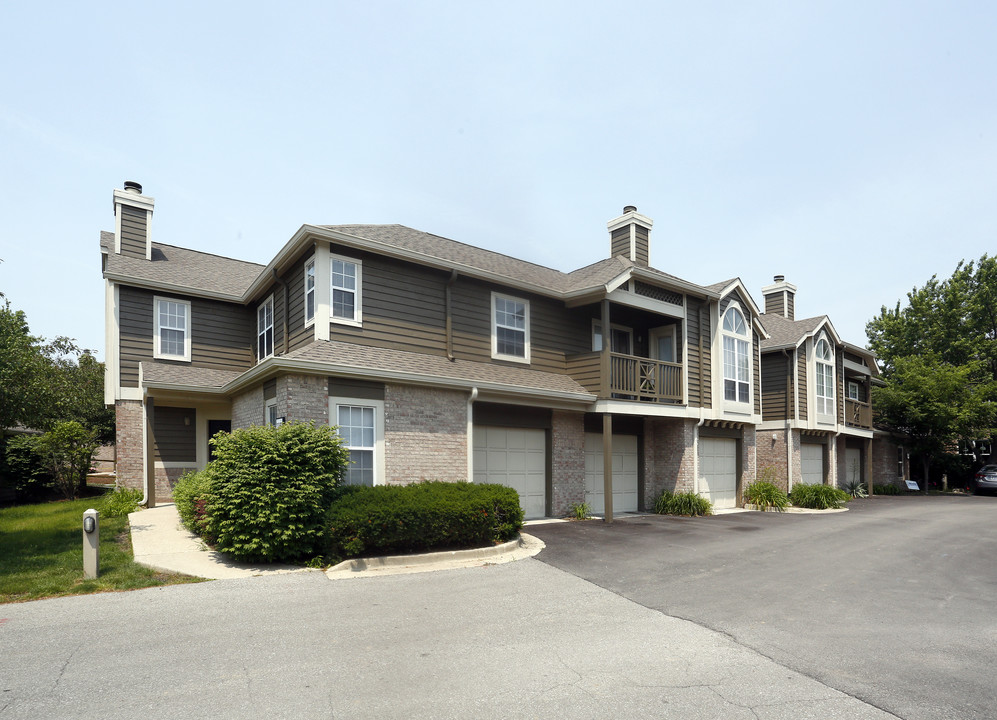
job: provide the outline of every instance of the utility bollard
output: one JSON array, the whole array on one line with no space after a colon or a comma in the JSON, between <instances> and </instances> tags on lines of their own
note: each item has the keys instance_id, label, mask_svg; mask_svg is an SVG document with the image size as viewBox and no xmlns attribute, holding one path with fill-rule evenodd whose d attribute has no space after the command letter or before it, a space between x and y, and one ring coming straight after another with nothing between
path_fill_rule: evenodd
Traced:
<instances>
[{"instance_id":1,"label":"utility bollard","mask_svg":"<svg viewBox=\"0 0 997 720\"><path fill-rule=\"evenodd\" d=\"M94 579L98 577L99 571L99 512L94 509L88 509L83 516L83 555L84 575L85 579Z\"/></svg>"}]
</instances>

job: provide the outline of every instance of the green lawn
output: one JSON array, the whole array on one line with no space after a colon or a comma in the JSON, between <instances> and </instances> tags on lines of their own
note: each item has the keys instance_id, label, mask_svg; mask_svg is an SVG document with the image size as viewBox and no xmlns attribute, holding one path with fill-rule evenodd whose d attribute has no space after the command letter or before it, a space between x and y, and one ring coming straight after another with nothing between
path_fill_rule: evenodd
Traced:
<instances>
[{"instance_id":1,"label":"green lawn","mask_svg":"<svg viewBox=\"0 0 997 720\"><path fill-rule=\"evenodd\" d=\"M0 509L0 603L5 603L68 595L127 590L179 583L198 582L203 579L182 575L155 571L134 563L127 517L100 518L100 571L98 579L84 580L82 553L82 517L85 510L96 505L98 498L86 498L81 500L52 502Z\"/></svg>"}]
</instances>

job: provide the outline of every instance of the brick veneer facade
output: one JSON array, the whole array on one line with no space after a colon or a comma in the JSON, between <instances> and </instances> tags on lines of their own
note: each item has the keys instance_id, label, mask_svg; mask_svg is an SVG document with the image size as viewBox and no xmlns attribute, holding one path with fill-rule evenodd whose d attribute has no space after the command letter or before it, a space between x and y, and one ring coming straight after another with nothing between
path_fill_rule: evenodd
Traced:
<instances>
[{"instance_id":1,"label":"brick veneer facade","mask_svg":"<svg viewBox=\"0 0 997 720\"><path fill-rule=\"evenodd\" d=\"M469 392L404 385L390 385L385 386L384 416L385 473L388 484L402 484L424 480L468 481L468 458L467 421Z\"/></svg>"},{"instance_id":2,"label":"brick veneer facade","mask_svg":"<svg viewBox=\"0 0 997 720\"><path fill-rule=\"evenodd\" d=\"M552 415L551 436L552 513L556 517L568 515L573 505L585 502L585 455L584 414L576 412L554 411Z\"/></svg>"},{"instance_id":3,"label":"brick veneer facade","mask_svg":"<svg viewBox=\"0 0 997 720\"><path fill-rule=\"evenodd\" d=\"M872 461L874 482L878 484L884 484L903 485L904 481L910 478L909 461L905 451L903 474L901 474L898 457L898 448L902 446L890 437L878 436L873 438L872 447Z\"/></svg>"},{"instance_id":4,"label":"brick veneer facade","mask_svg":"<svg viewBox=\"0 0 997 720\"><path fill-rule=\"evenodd\" d=\"M257 388L244 392L234 397L232 401L231 419L233 430L245 428L255 425L265 425L264 404L264 399L262 386Z\"/></svg>"},{"instance_id":5,"label":"brick veneer facade","mask_svg":"<svg viewBox=\"0 0 997 720\"><path fill-rule=\"evenodd\" d=\"M644 508L651 509L663 490L669 490L673 492L693 492L695 488L695 471L694 440L696 429L696 422L692 420L665 418L646 418L644 425Z\"/></svg>"},{"instance_id":6,"label":"brick veneer facade","mask_svg":"<svg viewBox=\"0 0 997 720\"><path fill-rule=\"evenodd\" d=\"M145 475L143 443L143 412L141 400L117 400L115 404L116 428L116 481L119 486L142 489Z\"/></svg>"},{"instance_id":7,"label":"brick veneer facade","mask_svg":"<svg viewBox=\"0 0 997 720\"><path fill-rule=\"evenodd\" d=\"M789 435L788 430L784 429L756 431L756 448L757 478L774 484L785 492L788 486L786 469L787 457L787 439Z\"/></svg>"},{"instance_id":8,"label":"brick veneer facade","mask_svg":"<svg viewBox=\"0 0 997 720\"><path fill-rule=\"evenodd\" d=\"M329 411L328 378L324 376L296 375L287 375L277 379L276 387L277 415L298 422L313 422L317 425L329 424Z\"/></svg>"}]
</instances>

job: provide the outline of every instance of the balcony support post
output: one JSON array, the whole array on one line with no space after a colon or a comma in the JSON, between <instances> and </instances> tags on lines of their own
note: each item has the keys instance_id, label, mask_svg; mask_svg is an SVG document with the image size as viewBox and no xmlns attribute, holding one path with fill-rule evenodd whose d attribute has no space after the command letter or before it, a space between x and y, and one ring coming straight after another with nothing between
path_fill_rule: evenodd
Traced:
<instances>
[{"instance_id":1,"label":"balcony support post","mask_svg":"<svg viewBox=\"0 0 997 720\"><path fill-rule=\"evenodd\" d=\"M604 521L608 523L613 523L613 503L612 452L613 448L612 439L612 415L606 412L603 416L603 444L604 466Z\"/></svg>"}]
</instances>

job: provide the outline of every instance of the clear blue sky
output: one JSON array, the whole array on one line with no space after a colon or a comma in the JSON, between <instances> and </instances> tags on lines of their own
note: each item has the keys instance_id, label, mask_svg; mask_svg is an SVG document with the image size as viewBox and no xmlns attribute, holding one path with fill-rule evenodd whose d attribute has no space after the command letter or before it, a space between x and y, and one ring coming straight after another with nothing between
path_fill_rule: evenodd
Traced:
<instances>
[{"instance_id":1,"label":"clear blue sky","mask_svg":"<svg viewBox=\"0 0 997 720\"><path fill-rule=\"evenodd\" d=\"M111 193L128 178L157 199L152 232L158 241L266 263L301 224L399 223L566 271L608 255L607 223L629 203L654 220L651 259L653 266L704 285L738 275L761 303L760 288L779 273L798 286L797 317L827 314L845 340L865 345L864 323L936 273L946 278L960 262L997 248L997 4L990 2L815 2L802 3L380 2L260 3L3 3L0 21L0 289L42 336L68 335L103 355L103 296L98 247L99 230L114 230Z\"/></svg>"}]
</instances>

